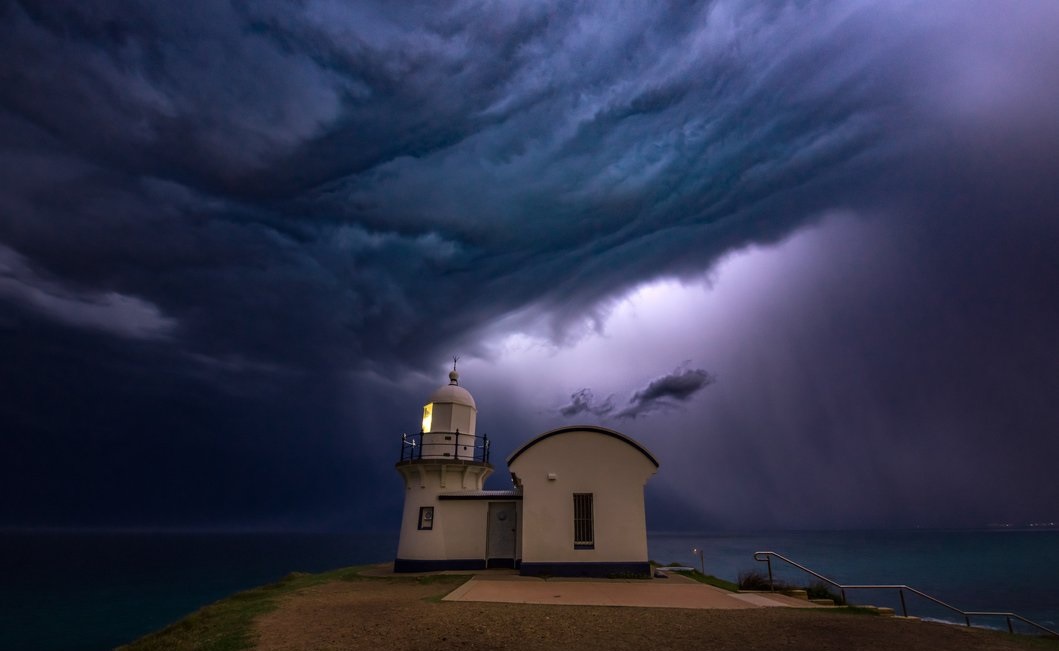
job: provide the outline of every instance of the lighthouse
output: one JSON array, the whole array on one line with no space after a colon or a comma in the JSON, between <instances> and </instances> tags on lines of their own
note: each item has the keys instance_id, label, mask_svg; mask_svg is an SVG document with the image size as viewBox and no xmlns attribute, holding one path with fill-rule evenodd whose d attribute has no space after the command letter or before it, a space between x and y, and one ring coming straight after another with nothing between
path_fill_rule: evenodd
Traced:
<instances>
[{"instance_id":1,"label":"lighthouse","mask_svg":"<svg viewBox=\"0 0 1059 651\"><path fill-rule=\"evenodd\" d=\"M489 461L489 440L476 433L477 410L475 400L467 390L459 385L459 375L454 365L448 383L433 391L423 408L421 433L402 437L401 457L395 467L404 480L405 498L395 570L399 572L451 569L472 569L486 566L486 553L479 549L486 541L478 539L476 522L465 521L483 519L471 510L450 502L443 508L441 501L446 498L485 497L482 490L485 479L494 471ZM515 520L512 504L511 523ZM514 557L513 544L510 557Z\"/></svg>"},{"instance_id":2,"label":"lighthouse","mask_svg":"<svg viewBox=\"0 0 1059 651\"><path fill-rule=\"evenodd\" d=\"M396 468L404 483L404 502L395 572L516 568L524 575L578 576L651 576L647 545L644 487L659 467L658 461L642 444L619 432L596 425L573 425L547 431L520 446L506 458L511 488L504 490L483 490L484 481L492 474L489 438L476 432L477 407L473 396L461 385L454 365L447 384L432 392L423 408L421 432L401 437L401 452Z\"/></svg>"}]
</instances>

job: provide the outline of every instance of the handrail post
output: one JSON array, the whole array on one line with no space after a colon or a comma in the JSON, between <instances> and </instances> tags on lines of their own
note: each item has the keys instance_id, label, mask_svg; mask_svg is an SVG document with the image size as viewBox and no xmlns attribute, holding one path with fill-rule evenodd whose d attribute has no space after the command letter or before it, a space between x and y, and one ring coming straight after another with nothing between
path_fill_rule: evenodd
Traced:
<instances>
[{"instance_id":1,"label":"handrail post","mask_svg":"<svg viewBox=\"0 0 1059 651\"><path fill-rule=\"evenodd\" d=\"M1014 632L1012 624L1011 618L1010 616L1006 618L1007 620L1007 624L1009 632L1009 634L1014 634Z\"/></svg>"},{"instance_id":2,"label":"handrail post","mask_svg":"<svg viewBox=\"0 0 1059 651\"><path fill-rule=\"evenodd\" d=\"M774 589L773 574L771 564L771 555L767 555L766 559L768 570L769 578L770 592L774 592L776 590Z\"/></svg>"},{"instance_id":3,"label":"handrail post","mask_svg":"<svg viewBox=\"0 0 1059 651\"><path fill-rule=\"evenodd\" d=\"M904 590L900 588L899 593L903 616L907 618L908 614L905 601Z\"/></svg>"},{"instance_id":4,"label":"handrail post","mask_svg":"<svg viewBox=\"0 0 1059 651\"><path fill-rule=\"evenodd\" d=\"M971 625L970 621L970 617L967 615L965 615L965 621L967 626L970 627Z\"/></svg>"}]
</instances>

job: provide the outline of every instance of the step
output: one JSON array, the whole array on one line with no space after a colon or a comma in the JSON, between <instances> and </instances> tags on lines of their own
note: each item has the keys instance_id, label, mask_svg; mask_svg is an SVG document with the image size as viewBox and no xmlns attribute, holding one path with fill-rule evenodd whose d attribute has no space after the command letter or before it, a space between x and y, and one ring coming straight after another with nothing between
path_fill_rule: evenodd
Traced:
<instances>
[{"instance_id":1,"label":"step","mask_svg":"<svg viewBox=\"0 0 1059 651\"><path fill-rule=\"evenodd\" d=\"M880 607L872 605L864 605L858 604L853 607L871 610L875 611L878 615L890 617L894 616L894 609L886 607Z\"/></svg>"},{"instance_id":2,"label":"step","mask_svg":"<svg viewBox=\"0 0 1059 651\"><path fill-rule=\"evenodd\" d=\"M827 598L816 598L812 599L808 599L811 603L822 606L834 606L835 604L833 599Z\"/></svg>"},{"instance_id":3,"label":"step","mask_svg":"<svg viewBox=\"0 0 1059 651\"><path fill-rule=\"evenodd\" d=\"M795 598L804 600L808 600L808 595L806 590L802 589L790 589L788 590L783 590L781 594Z\"/></svg>"}]
</instances>

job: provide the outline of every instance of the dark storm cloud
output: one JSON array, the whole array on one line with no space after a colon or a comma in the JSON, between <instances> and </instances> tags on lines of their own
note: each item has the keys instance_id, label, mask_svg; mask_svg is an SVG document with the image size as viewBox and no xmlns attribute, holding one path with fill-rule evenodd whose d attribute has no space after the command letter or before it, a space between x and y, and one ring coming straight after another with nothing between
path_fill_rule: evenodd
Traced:
<instances>
[{"instance_id":1,"label":"dark storm cloud","mask_svg":"<svg viewBox=\"0 0 1059 651\"><path fill-rule=\"evenodd\" d=\"M455 349L485 355L480 334L497 321L546 333L557 341L605 314L609 300L644 281L666 276L699 276L734 248L778 241L830 209L927 216L943 249L945 224L958 224L970 206L992 220L1017 198L1006 253L976 252L999 265L1039 239L1042 220L1055 214L1056 88L1055 10L1047 3L1004 8L940 4L930 12L857 3L689 3L676 6L452 3L200 3L16 2L0 7L0 340L18 389L0 396L0 412L16 434L4 439L6 495L32 493L18 506L4 503L0 515L47 502L55 518L99 505L129 519L180 505L181 515L246 512L256 485L275 484L276 512L293 518L311 493L342 503L356 484L335 461L320 473L286 464L293 429L308 459L378 454L369 425L400 432L400 426L372 411L384 386L405 392L420 372ZM681 395L679 386L646 387L627 409L639 414ZM122 487L139 491L156 475L155 493L119 508ZM57 448L69 455L67 476L46 471ZM162 442L154 473L145 432ZM576 394L567 409L601 409ZM88 477L93 460L115 472ZM186 447L180 443L182 428L197 432ZM233 498L211 502L208 486ZM313 415L299 428L296 413ZM197 485L181 473L203 474Z\"/></svg>"},{"instance_id":2,"label":"dark storm cloud","mask_svg":"<svg viewBox=\"0 0 1059 651\"><path fill-rule=\"evenodd\" d=\"M558 413L566 418L584 414L607 418L613 415L620 419L634 419L645 416L654 411L670 409L689 400L696 394L717 380L705 370L680 367L669 374L650 380L646 386L634 392L624 409L615 414L614 395L610 395L602 402L597 401L591 389L583 388L571 394L569 403L559 408Z\"/></svg>"},{"instance_id":3,"label":"dark storm cloud","mask_svg":"<svg viewBox=\"0 0 1059 651\"><path fill-rule=\"evenodd\" d=\"M589 414L602 417L606 416L614 410L613 400L613 396L608 396L608 398L601 403L596 403L594 394L589 388L583 388L570 395L571 402L559 409L559 413L563 416L570 417L582 414Z\"/></svg>"},{"instance_id":4,"label":"dark storm cloud","mask_svg":"<svg viewBox=\"0 0 1059 651\"><path fill-rule=\"evenodd\" d=\"M703 369L678 368L672 373L651 380L646 387L636 391L630 399L627 407L617 414L618 418L638 418L656 410L671 408L676 403L687 402L691 397L716 381L714 377Z\"/></svg>"},{"instance_id":5,"label":"dark storm cloud","mask_svg":"<svg viewBox=\"0 0 1059 651\"><path fill-rule=\"evenodd\" d=\"M642 279L664 273L697 273L733 245L778 238L806 217L811 200L801 190L811 175L821 187L851 158L869 159L881 126L870 119L888 90L885 81L851 80L848 64L806 65L844 44L827 33L803 35L777 55L770 39L804 20L791 12L702 4L665 12L614 8L571 14L561 8L455 6L446 11L369 6L217 5L118 7L75 4L10 6L5 15L4 114L7 128L4 241L10 248L79 291L116 292L150 303L186 327L184 345L206 354L295 355L297 363L349 364L362 355L419 367L440 341L473 337L479 325L535 302L557 335L594 303ZM293 353L267 350L297 334L315 344ZM784 215L761 219L765 205L784 204ZM223 323L241 322L239 337L229 337ZM729 48L742 41L743 56ZM458 295L461 309L447 310Z\"/></svg>"},{"instance_id":6,"label":"dark storm cloud","mask_svg":"<svg viewBox=\"0 0 1059 651\"><path fill-rule=\"evenodd\" d=\"M53 286L48 281L37 276L21 256L0 244L0 296L35 310L58 321L77 326L98 329L122 336L137 338L154 338L167 336L174 326L174 322L162 315L156 307L139 299L112 292L95 295L75 295Z\"/></svg>"}]
</instances>

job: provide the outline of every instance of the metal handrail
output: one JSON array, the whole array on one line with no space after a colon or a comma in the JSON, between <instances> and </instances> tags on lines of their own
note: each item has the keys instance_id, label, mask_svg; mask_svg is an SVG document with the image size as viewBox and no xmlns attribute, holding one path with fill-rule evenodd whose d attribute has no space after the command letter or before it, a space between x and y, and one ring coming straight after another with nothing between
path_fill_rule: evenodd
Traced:
<instances>
[{"instance_id":1,"label":"metal handrail","mask_svg":"<svg viewBox=\"0 0 1059 651\"><path fill-rule=\"evenodd\" d=\"M898 590L903 616L908 616L904 593L908 591L947 609L963 616L967 627L971 626L971 617L1005 617L1009 633L1014 633L1012 618L1059 638L1059 633L1040 624L1015 613L1008 612L964 611L919 590L906 585L843 585L808 568L778 553L770 551L760 551L754 553L754 560L761 562L767 562L768 568L770 591L775 591L772 569L771 557L775 557L795 567L840 590L843 601L846 601L846 590L861 589L875 589Z\"/></svg>"},{"instance_id":2,"label":"metal handrail","mask_svg":"<svg viewBox=\"0 0 1059 651\"><path fill-rule=\"evenodd\" d=\"M449 459L485 463L489 463L490 449L490 442L486 434L480 436L457 432L433 432L429 434L451 434L454 439L450 442L423 442L424 433L420 432L412 435L402 434L399 462L416 461L423 459L426 447L426 459ZM466 452L467 447L471 448L470 453ZM464 452L460 452L460 448L464 448Z\"/></svg>"}]
</instances>

